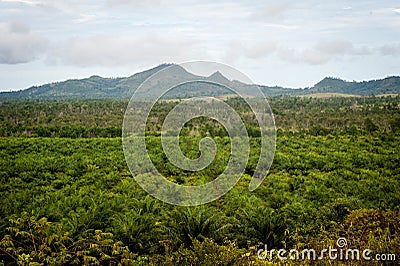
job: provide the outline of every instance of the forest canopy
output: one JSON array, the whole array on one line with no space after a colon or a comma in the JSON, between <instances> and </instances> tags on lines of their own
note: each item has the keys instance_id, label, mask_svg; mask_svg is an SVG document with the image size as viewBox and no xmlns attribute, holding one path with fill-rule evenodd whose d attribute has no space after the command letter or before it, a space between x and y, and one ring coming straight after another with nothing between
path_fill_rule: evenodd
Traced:
<instances>
[{"instance_id":1,"label":"forest canopy","mask_svg":"<svg viewBox=\"0 0 400 266\"><path fill-rule=\"evenodd\" d=\"M334 246L338 237L346 237L349 248L370 249L375 253L400 254L400 97L339 98L275 97L269 99L277 127L277 144L275 157L269 173L261 186L251 193L247 188L258 159L260 140L257 124L243 101L234 98L226 100L242 117L250 136L250 158L244 174L232 190L214 202L196 207L181 207L169 205L149 196L135 181L126 164L121 143L121 125L127 102L110 100L14 101L1 103L0 114L0 194L0 264L27 264L35 262L41 264L80 265L84 264L167 265L268 265L271 261L257 258L257 251L266 245L272 249L310 248L321 249ZM166 115L180 100L157 103L150 114L146 141L152 161L167 179L178 184L193 185L209 182L220 173L229 157L229 139L224 130L212 120L198 119L186 124L182 134L181 150L189 157L198 157L198 144L202 137L208 136L216 139L218 150L215 162L198 174L178 169L167 160L160 144L159 130ZM289 261L285 263L301 264L305 261ZM355 265L352 261L341 261L340 263ZM283 263L275 258L274 263Z\"/></svg>"}]
</instances>

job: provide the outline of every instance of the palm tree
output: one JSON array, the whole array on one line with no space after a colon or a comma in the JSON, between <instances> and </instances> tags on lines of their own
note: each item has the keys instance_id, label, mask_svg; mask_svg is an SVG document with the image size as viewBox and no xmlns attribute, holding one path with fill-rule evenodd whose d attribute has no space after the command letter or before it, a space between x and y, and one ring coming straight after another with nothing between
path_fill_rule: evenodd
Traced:
<instances>
[{"instance_id":1,"label":"palm tree","mask_svg":"<svg viewBox=\"0 0 400 266\"><path fill-rule=\"evenodd\" d=\"M192 239L196 239L202 241L206 238L210 238L216 241L222 241L224 237L224 233L227 233L232 225L229 220L224 214L213 208L201 206L194 207L176 207L168 218L166 226L171 236L171 239L175 239L187 247L193 247Z\"/></svg>"},{"instance_id":2,"label":"palm tree","mask_svg":"<svg viewBox=\"0 0 400 266\"><path fill-rule=\"evenodd\" d=\"M278 248L282 246L284 234L286 227L284 223L284 219L276 211L271 208L266 207L262 206L256 206L249 209L242 209L238 216L239 222L243 236L254 245L259 243L266 244L270 247Z\"/></svg>"}]
</instances>

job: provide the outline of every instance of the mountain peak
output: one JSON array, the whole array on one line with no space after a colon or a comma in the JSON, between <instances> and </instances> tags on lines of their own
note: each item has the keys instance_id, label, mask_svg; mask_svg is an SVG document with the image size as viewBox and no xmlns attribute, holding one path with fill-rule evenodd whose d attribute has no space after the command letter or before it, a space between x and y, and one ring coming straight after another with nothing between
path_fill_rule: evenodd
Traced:
<instances>
[{"instance_id":1,"label":"mountain peak","mask_svg":"<svg viewBox=\"0 0 400 266\"><path fill-rule=\"evenodd\" d=\"M322 92L325 91L329 91L336 88L340 88L347 87L347 86L349 83L341 79L332 77L325 77L325 78L313 86L312 89L318 91Z\"/></svg>"},{"instance_id":2,"label":"mountain peak","mask_svg":"<svg viewBox=\"0 0 400 266\"><path fill-rule=\"evenodd\" d=\"M320 84L325 84L330 83L328 84L337 83L335 84L340 83L346 83L346 81L342 79L334 77L326 77L320 81L315 85Z\"/></svg>"},{"instance_id":3,"label":"mountain peak","mask_svg":"<svg viewBox=\"0 0 400 266\"><path fill-rule=\"evenodd\" d=\"M217 71L215 72L208 77L209 81L210 80L215 82L226 83L231 81L225 77L220 71Z\"/></svg>"}]
</instances>

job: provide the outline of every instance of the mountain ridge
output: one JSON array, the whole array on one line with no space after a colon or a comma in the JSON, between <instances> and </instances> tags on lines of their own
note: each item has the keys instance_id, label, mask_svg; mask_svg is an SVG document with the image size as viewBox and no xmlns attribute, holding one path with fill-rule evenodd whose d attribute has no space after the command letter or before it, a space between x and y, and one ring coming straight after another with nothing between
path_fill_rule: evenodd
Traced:
<instances>
[{"instance_id":1,"label":"mountain ridge","mask_svg":"<svg viewBox=\"0 0 400 266\"><path fill-rule=\"evenodd\" d=\"M328 77L325 78L313 86L310 90L315 93L328 92L343 93L363 95L392 94L400 93L400 76L389 76L382 79L377 79L366 81L356 82L358 81L346 81L338 78ZM347 93L350 91L352 93Z\"/></svg>"},{"instance_id":2,"label":"mountain ridge","mask_svg":"<svg viewBox=\"0 0 400 266\"><path fill-rule=\"evenodd\" d=\"M94 99L106 98L125 99L129 99L140 85L148 78L155 73L174 64L162 64L141 72L136 73L128 77L106 78L96 75L81 79L71 79L59 82L48 83L38 86L33 86L19 91L5 92L0 92L0 99L66 99L71 98ZM400 76L390 76L385 78L359 82L353 81L346 81L340 78L326 77L312 87L300 89L286 88L279 86L272 86L258 85L266 96L288 95L303 95L321 93L334 93L358 95L400 94ZM189 94L195 91L197 87L195 83L190 85L182 86L175 94L171 94L170 97L184 98ZM200 76L195 75L182 68L178 67L175 74L171 75L169 83L173 83L177 76L182 75L189 80L194 80ZM231 81L218 71L205 78L210 81L219 83L217 81L231 82L237 84L239 81ZM227 93L212 87L206 89L207 93L216 96L225 94ZM239 82L242 86L249 86L251 85ZM199 92L195 92L195 96L200 96ZM150 93L157 93L157 88L155 91Z\"/></svg>"}]
</instances>

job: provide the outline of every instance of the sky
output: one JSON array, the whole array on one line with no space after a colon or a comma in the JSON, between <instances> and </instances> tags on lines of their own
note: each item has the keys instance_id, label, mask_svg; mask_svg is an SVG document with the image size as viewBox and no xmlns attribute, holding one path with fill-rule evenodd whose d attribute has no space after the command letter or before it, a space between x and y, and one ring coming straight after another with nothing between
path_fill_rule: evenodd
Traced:
<instances>
[{"instance_id":1,"label":"sky","mask_svg":"<svg viewBox=\"0 0 400 266\"><path fill-rule=\"evenodd\" d=\"M0 0L0 91L16 90L42 84L74 78L81 78L97 75L105 77L124 77L156 66L163 63L179 63L197 60L220 62L232 66L245 74L257 84L282 86L296 88L310 87L326 76L358 81L382 78L400 74L400 0L378 1L347 0L325 1L316 0L304 1L267 1L164 0L147 1L125 0L86 1L26 0Z\"/></svg>"}]
</instances>

